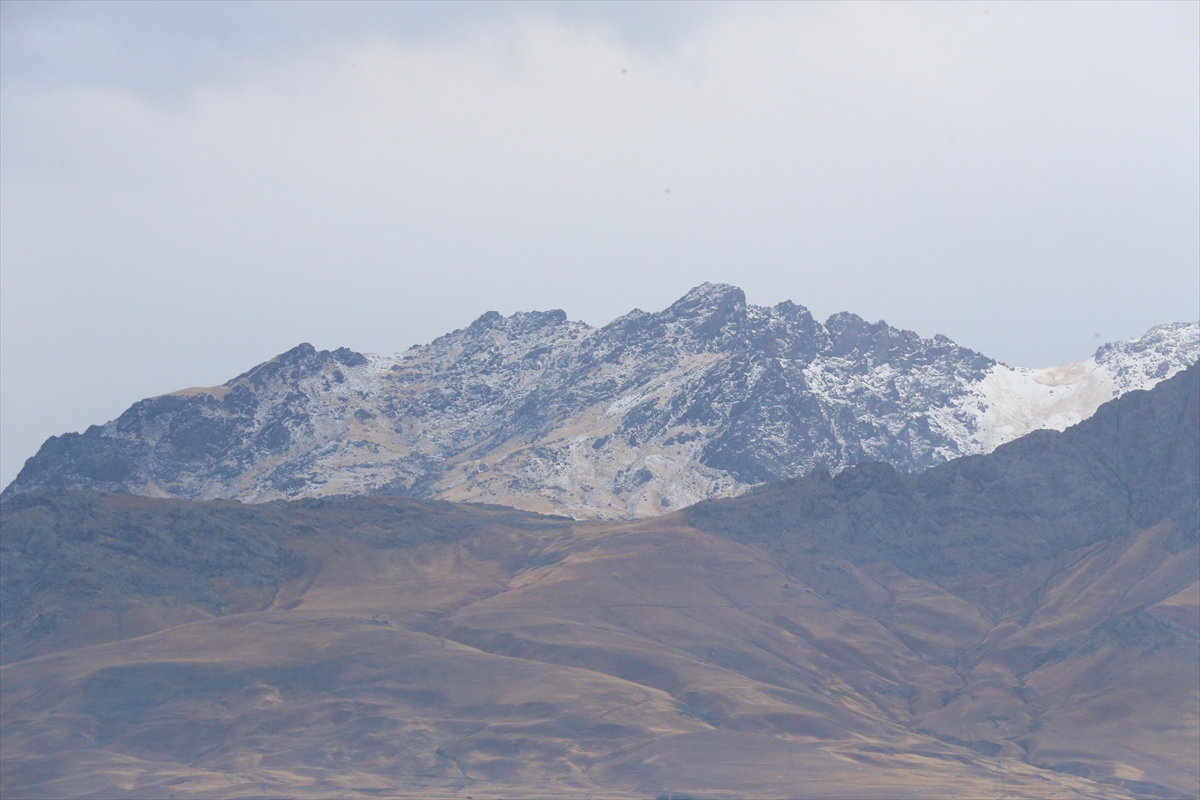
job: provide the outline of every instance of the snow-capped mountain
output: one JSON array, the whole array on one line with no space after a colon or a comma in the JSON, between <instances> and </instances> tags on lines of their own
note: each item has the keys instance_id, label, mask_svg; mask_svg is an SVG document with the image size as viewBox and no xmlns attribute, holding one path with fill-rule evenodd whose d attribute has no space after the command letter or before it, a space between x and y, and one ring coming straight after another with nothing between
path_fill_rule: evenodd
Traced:
<instances>
[{"instance_id":1,"label":"snow-capped mountain","mask_svg":"<svg viewBox=\"0 0 1200 800\"><path fill-rule=\"evenodd\" d=\"M736 495L757 484L874 459L911 472L966 454L981 454L1037 428L1062 429L1092 415L1100 404L1131 390L1150 388L1200 357L1200 323L1160 325L1138 339L1106 345L1087 360L1043 370L1008 367L938 335L931 339L842 312L819 324L805 308L786 301L770 308L749 305L737 287L703 283L661 313L634 311L599 329L568 320L562 311L483 315L468 327L393 356L317 350L305 343L218 387L191 389L142 401L108 424L49 439L3 495L46 486L89 487L147 495L256 501L337 494L387 493L507 505L580 517L626 518L657 514L707 498Z\"/></svg>"}]
</instances>

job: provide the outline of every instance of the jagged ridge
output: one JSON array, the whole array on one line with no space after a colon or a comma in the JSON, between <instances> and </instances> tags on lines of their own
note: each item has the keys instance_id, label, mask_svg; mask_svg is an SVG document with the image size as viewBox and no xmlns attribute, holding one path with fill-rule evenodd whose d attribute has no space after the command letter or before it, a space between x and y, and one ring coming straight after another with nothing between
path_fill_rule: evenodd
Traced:
<instances>
[{"instance_id":1,"label":"jagged ridge","mask_svg":"<svg viewBox=\"0 0 1200 800\"><path fill-rule=\"evenodd\" d=\"M141 401L108 424L49 439L3 495L50 485L197 499L226 498L254 501L317 495L379 493L496 503L581 517L643 517L714 497L737 495L755 484L803 475L819 465L835 471L861 461L881 461L910 472L963 455L983 453L1037 428L1062 429L1092 414L1101 403L1132 389L1148 388L1197 360L1198 324L1159 325L1140 339L1103 346L1092 359L1042 371L1008 367L940 336L929 339L848 313L835 314L822 325L803 307L787 301L770 308L747 304L740 288L703 283L661 313L634 311L599 329L569 320L561 310L503 315L489 311L467 327L393 357L299 346L219 387L194 389Z\"/></svg>"}]
</instances>

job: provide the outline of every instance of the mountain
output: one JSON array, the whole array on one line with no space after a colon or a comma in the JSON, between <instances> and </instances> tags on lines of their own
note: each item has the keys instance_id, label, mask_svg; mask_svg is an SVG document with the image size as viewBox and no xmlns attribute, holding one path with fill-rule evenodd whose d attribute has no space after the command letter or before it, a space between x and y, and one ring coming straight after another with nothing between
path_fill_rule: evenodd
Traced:
<instances>
[{"instance_id":1,"label":"mountain","mask_svg":"<svg viewBox=\"0 0 1200 800\"><path fill-rule=\"evenodd\" d=\"M393 357L300 346L218 387L192 389L141 401L111 423L48 439L1 497L43 487L88 488L150 496L251 501L348 494L385 494L500 504L581 518L634 518L659 514L710 498L737 495L756 485L866 461L886 462L902 471L918 471L963 455L978 454L1037 429L1062 429L1090 416L1101 403L1173 375L1200 357L1200 323L1162 325L1136 340L1106 345L1085 361L1041 370L1008 367L940 336L929 339L842 312L819 324L805 308L786 301L769 309L746 303L741 289L704 283L659 314L634 311L600 329L567 320L562 311L483 315L468 327Z\"/></svg>"},{"instance_id":2,"label":"mountain","mask_svg":"<svg viewBox=\"0 0 1200 800\"><path fill-rule=\"evenodd\" d=\"M1200 535L1200 366L1195 364L1148 392L1138 390L1100 407L1092 419L1061 432L1036 431L985 456L967 456L922 473L904 474L885 464L863 463L833 476L822 470L745 497L699 503L688 511L692 525L767 549L786 562L816 554L829 554L858 563L885 561L916 575L947 579L976 571L1001 572L1151 527L1171 518L1171 546L1175 551L1195 546Z\"/></svg>"},{"instance_id":3,"label":"mountain","mask_svg":"<svg viewBox=\"0 0 1200 800\"><path fill-rule=\"evenodd\" d=\"M907 474L877 463L825 471L647 520L579 522L510 509L387 496L315 498L261 503L197 502L51 488L16 494L0 506L0 789L4 797L814 797L839 798L1022 797L1174 798L1200 795L1200 367L1194 365L1148 391L1130 391L1066 432L1039 431L985 454Z\"/></svg>"}]
</instances>

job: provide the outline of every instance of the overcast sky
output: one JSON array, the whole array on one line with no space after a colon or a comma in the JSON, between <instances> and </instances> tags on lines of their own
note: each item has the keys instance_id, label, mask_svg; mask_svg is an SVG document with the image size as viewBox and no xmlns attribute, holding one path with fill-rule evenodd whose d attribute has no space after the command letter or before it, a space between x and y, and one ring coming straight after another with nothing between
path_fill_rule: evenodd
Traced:
<instances>
[{"instance_id":1,"label":"overcast sky","mask_svg":"<svg viewBox=\"0 0 1200 800\"><path fill-rule=\"evenodd\" d=\"M7 484L46 437L109 420L143 397L194 385L215 385L298 343L392 353L467 324L483 312L562 308L572 317L599 326L636 307L656 311L705 280L739 284L758 305L793 299L822 319L844 309L930 336L939 333L1009 364L1039 367L1088 357L1100 342L1136 336L1155 324L1200 317L1200 3L1182 3L505 4L4 2L0 6L0 484Z\"/></svg>"}]
</instances>

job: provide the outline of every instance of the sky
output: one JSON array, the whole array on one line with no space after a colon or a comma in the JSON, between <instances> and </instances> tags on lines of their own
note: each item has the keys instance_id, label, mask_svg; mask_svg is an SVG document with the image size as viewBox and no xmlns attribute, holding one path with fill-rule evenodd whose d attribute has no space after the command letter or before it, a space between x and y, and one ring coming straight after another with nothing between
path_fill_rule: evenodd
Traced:
<instances>
[{"instance_id":1,"label":"sky","mask_svg":"<svg viewBox=\"0 0 1200 800\"><path fill-rule=\"evenodd\" d=\"M940 333L1007 364L1036 367L1085 359L1103 342L1137 336L1155 324L1200 318L1200 3L687 3L1 2L0 6L0 485L6 485L47 437L108 421L139 399L190 386L219 384L300 342L390 354L464 326L484 312L553 309L598 326L634 309L660 310L704 280L738 284L752 303L798 302L820 319L844 310L930 336Z\"/></svg>"}]
</instances>

